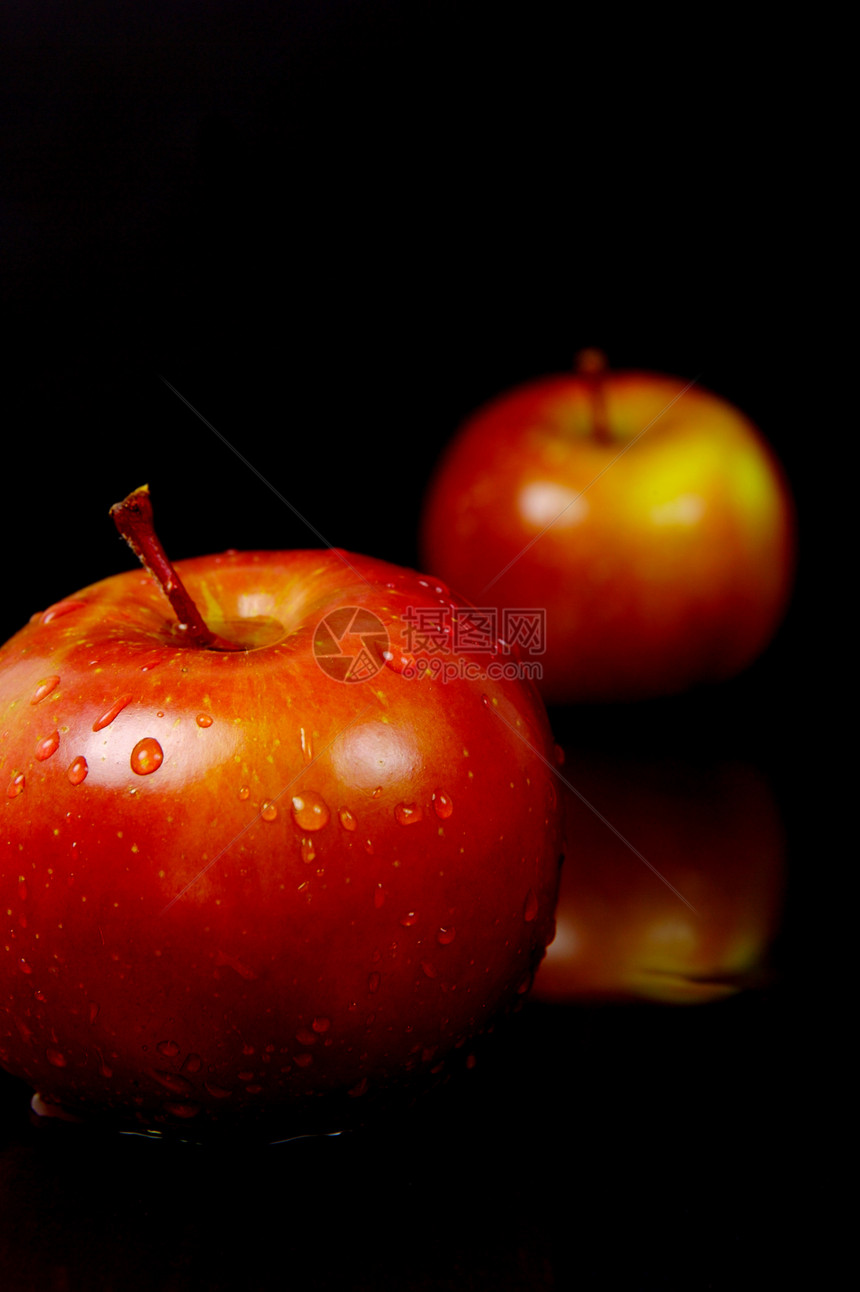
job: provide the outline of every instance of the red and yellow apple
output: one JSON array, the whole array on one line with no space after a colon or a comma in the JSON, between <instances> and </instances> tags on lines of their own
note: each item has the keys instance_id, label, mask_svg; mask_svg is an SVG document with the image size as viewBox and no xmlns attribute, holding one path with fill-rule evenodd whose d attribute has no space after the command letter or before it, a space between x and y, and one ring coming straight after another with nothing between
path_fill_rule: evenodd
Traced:
<instances>
[{"instance_id":1,"label":"red and yellow apple","mask_svg":"<svg viewBox=\"0 0 860 1292\"><path fill-rule=\"evenodd\" d=\"M537 1000L572 1003L596 999L694 1004L721 999L764 979L781 912L786 863L785 838L780 813L769 783L755 767L742 762L682 763L661 757L657 762L568 751L563 769L567 846L557 910L557 933L538 972L533 995Z\"/></svg>"},{"instance_id":2,"label":"red and yellow apple","mask_svg":"<svg viewBox=\"0 0 860 1292\"><path fill-rule=\"evenodd\" d=\"M696 383L644 371L603 371L591 355L578 372L542 378L503 394L474 414L452 440L430 484L422 521L422 562L477 606L545 608L546 642L540 686L550 703L624 701L670 694L737 675L768 646L787 608L793 581L795 536L793 505L783 471L758 430L740 410Z\"/></svg>"},{"instance_id":3,"label":"red and yellow apple","mask_svg":"<svg viewBox=\"0 0 860 1292\"><path fill-rule=\"evenodd\" d=\"M409 570L342 551L232 552L169 564L148 529L140 490L130 540L148 568L107 578L36 615L0 652L0 1064L36 1089L42 1107L125 1120L150 1128L253 1125L272 1136L350 1125L375 1107L443 1078L496 1013L520 1003L553 930L561 829L547 716L535 687L517 680L410 679L385 643L408 608L438 604L445 590ZM363 667L338 670L338 651Z\"/></svg>"}]
</instances>

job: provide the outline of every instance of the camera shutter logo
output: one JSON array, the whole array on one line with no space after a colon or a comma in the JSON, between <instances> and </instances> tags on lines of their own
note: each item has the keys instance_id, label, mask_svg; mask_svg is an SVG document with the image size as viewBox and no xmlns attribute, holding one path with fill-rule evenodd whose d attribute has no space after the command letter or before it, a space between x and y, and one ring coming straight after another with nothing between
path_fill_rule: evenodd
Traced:
<instances>
[{"instance_id":1,"label":"camera shutter logo","mask_svg":"<svg viewBox=\"0 0 860 1292\"><path fill-rule=\"evenodd\" d=\"M339 682L356 683L367 681L376 675L385 664L385 655L389 647L389 637L386 627L374 613L364 608L349 606L332 612L319 622L315 630L313 640L313 651L317 664L330 677Z\"/></svg>"}]
</instances>

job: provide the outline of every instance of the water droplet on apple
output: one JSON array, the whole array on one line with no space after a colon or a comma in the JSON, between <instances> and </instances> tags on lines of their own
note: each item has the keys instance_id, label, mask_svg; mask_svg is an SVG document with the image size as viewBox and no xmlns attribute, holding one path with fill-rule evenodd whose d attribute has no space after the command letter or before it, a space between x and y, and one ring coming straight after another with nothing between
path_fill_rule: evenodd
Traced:
<instances>
[{"instance_id":1,"label":"water droplet on apple","mask_svg":"<svg viewBox=\"0 0 860 1292\"><path fill-rule=\"evenodd\" d=\"M208 728L212 726L214 720L212 716L206 713L201 713L197 715L196 720L197 725L201 728Z\"/></svg>"},{"instance_id":2,"label":"water droplet on apple","mask_svg":"<svg viewBox=\"0 0 860 1292\"><path fill-rule=\"evenodd\" d=\"M200 1110L200 1106L192 1103L181 1103L169 1102L164 1105L165 1111L174 1116L186 1119L192 1118L199 1114Z\"/></svg>"},{"instance_id":3,"label":"water droplet on apple","mask_svg":"<svg viewBox=\"0 0 860 1292\"><path fill-rule=\"evenodd\" d=\"M35 756L39 761L45 761L58 749L60 741L59 731L55 731L41 740L36 745Z\"/></svg>"},{"instance_id":4,"label":"water droplet on apple","mask_svg":"<svg viewBox=\"0 0 860 1292\"><path fill-rule=\"evenodd\" d=\"M195 1073L200 1071L203 1062L201 1056L191 1051L188 1055L182 1065L182 1072Z\"/></svg>"},{"instance_id":5,"label":"water droplet on apple","mask_svg":"<svg viewBox=\"0 0 860 1292\"><path fill-rule=\"evenodd\" d=\"M347 808L342 808L339 812L339 819L342 827L348 831L354 831L357 827L357 820L354 814Z\"/></svg>"},{"instance_id":6,"label":"water droplet on apple","mask_svg":"<svg viewBox=\"0 0 860 1292\"><path fill-rule=\"evenodd\" d=\"M532 922L538 913L539 905L538 899L533 889L529 888L526 898L523 911L525 922Z\"/></svg>"},{"instance_id":7,"label":"water droplet on apple","mask_svg":"<svg viewBox=\"0 0 860 1292\"><path fill-rule=\"evenodd\" d=\"M324 1034L331 1028L331 1021L328 1017L322 1016L316 1016L312 1022L312 1030L318 1034Z\"/></svg>"},{"instance_id":8,"label":"water droplet on apple","mask_svg":"<svg viewBox=\"0 0 860 1292\"><path fill-rule=\"evenodd\" d=\"M261 805L260 814L263 820L267 822L272 822L277 819L278 812L276 804L271 801L266 801Z\"/></svg>"},{"instance_id":9,"label":"water droplet on apple","mask_svg":"<svg viewBox=\"0 0 860 1292\"><path fill-rule=\"evenodd\" d=\"M308 863L312 862L316 858L316 853L312 839L302 837L300 851L303 862Z\"/></svg>"},{"instance_id":10,"label":"water droplet on apple","mask_svg":"<svg viewBox=\"0 0 860 1292\"><path fill-rule=\"evenodd\" d=\"M432 796L433 807L437 816L442 819L446 819L451 816L453 809L453 803L449 795L442 791L435 791Z\"/></svg>"},{"instance_id":11,"label":"water droplet on apple","mask_svg":"<svg viewBox=\"0 0 860 1292\"><path fill-rule=\"evenodd\" d=\"M300 740L304 764L308 764L313 761L313 743L311 733L301 726L300 731Z\"/></svg>"},{"instance_id":12,"label":"water droplet on apple","mask_svg":"<svg viewBox=\"0 0 860 1292\"><path fill-rule=\"evenodd\" d=\"M16 798L23 790L25 786L25 778L24 774L19 772L13 776L7 788L7 796L10 800Z\"/></svg>"},{"instance_id":13,"label":"water droplet on apple","mask_svg":"<svg viewBox=\"0 0 860 1292\"><path fill-rule=\"evenodd\" d=\"M140 776L152 774L161 766L164 758L162 747L157 740L151 737L143 737L133 748L130 760L131 770Z\"/></svg>"},{"instance_id":14,"label":"water droplet on apple","mask_svg":"<svg viewBox=\"0 0 860 1292\"><path fill-rule=\"evenodd\" d=\"M91 1001L88 1006L88 1018L91 1025L96 1022L100 1009L99 1004Z\"/></svg>"},{"instance_id":15,"label":"water droplet on apple","mask_svg":"<svg viewBox=\"0 0 860 1292\"><path fill-rule=\"evenodd\" d=\"M380 972L374 971L368 975L367 984L368 992L371 994L375 994L378 990L380 985L381 977Z\"/></svg>"},{"instance_id":16,"label":"water droplet on apple","mask_svg":"<svg viewBox=\"0 0 860 1292\"><path fill-rule=\"evenodd\" d=\"M67 776L70 782L74 785L78 785L84 781L88 774L88 765L85 756L77 756L72 762L67 770Z\"/></svg>"},{"instance_id":17,"label":"water droplet on apple","mask_svg":"<svg viewBox=\"0 0 860 1292\"><path fill-rule=\"evenodd\" d=\"M560 745L556 744L554 747L554 753L556 764L561 767L565 761L565 751Z\"/></svg>"},{"instance_id":18,"label":"water droplet on apple","mask_svg":"<svg viewBox=\"0 0 860 1292\"><path fill-rule=\"evenodd\" d=\"M216 1099L224 1099L230 1097L234 1093L230 1090L213 1083L206 1081L203 1086L211 1096Z\"/></svg>"},{"instance_id":19,"label":"water droplet on apple","mask_svg":"<svg viewBox=\"0 0 860 1292\"><path fill-rule=\"evenodd\" d=\"M423 817L423 812L420 806L414 803L408 804L402 801L394 808L394 816L398 823L402 825L410 825L419 822Z\"/></svg>"},{"instance_id":20,"label":"water droplet on apple","mask_svg":"<svg viewBox=\"0 0 860 1292\"><path fill-rule=\"evenodd\" d=\"M156 1050L165 1057L176 1057L180 1052L180 1047L175 1041L167 1040L157 1043Z\"/></svg>"},{"instance_id":21,"label":"water droplet on apple","mask_svg":"<svg viewBox=\"0 0 860 1292\"><path fill-rule=\"evenodd\" d=\"M172 1093L186 1097L194 1092L194 1083L177 1073L158 1069L150 1068L147 1073L163 1087Z\"/></svg>"},{"instance_id":22,"label":"water droplet on apple","mask_svg":"<svg viewBox=\"0 0 860 1292\"><path fill-rule=\"evenodd\" d=\"M56 1049L51 1048L47 1048L45 1052L45 1056L49 1064L55 1067L63 1067L67 1066L67 1062L66 1058L62 1052Z\"/></svg>"},{"instance_id":23,"label":"water droplet on apple","mask_svg":"<svg viewBox=\"0 0 860 1292\"><path fill-rule=\"evenodd\" d=\"M376 909L380 909L383 905L385 901L385 893L381 884L378 884L374 894L374 905Z\"/></svg>"},{"instance_id":24,"label":"water droplet on apple","mask_svg":"<svg viewBox=\"0 0 860 1292\"><path fill-rule=\"evenodd\" d=\"M292 797L292 814L295 822L302 830L315 831L322 829L328 822L330 818L330 810L321 795L311 790Z\"/></svg>"},{"instance_id":25,"label":"water droplet on apple","mask_svg":"<svg viewBox=\"0 0 860 1292\"><path fill-rule=\"evenodd\" d=\"M93 732L98 732L111 724L125 707L131 702L132 697L129 693L118 698L93 724L92 728Z\"/></svg>"},{"instance_id":26,"label":"water droplet on apple","mask_svg":"<svg viewBox=\"0 0 860 1292\"><path fill-rule=\"evenodd\" d=\"M31 698L30 703L34 705L39 703L50 694L58 685L61 679L55 675L44 679L37 686Z\"/></svg>"},{"instance_id":27,"label":"water droplet on apple","mask_svg":"<svg viewBox=\"0 0 860 1292\"><path fill-rule=\"evenodd\" d=\"M40 622L45 625L75 610L80 609L85 607L86 603L80 600L69 599L58 602L47 608L42 614L40 618Z\"/></svg>"},{"instance_id":28,"label":"water droplet on apple","mask_svg":"<svg viewBox=\"0 0 860 1292\"><path fill-rule=\"evenodd\" d=\"M41 989L36 989L33 994L35 1000L41 1003L47 1003L47 998L44 993Z\"/></svg>"},{"instance_id":29,"label":"water droplet on apple","mask_svg":"<svg viewBox=\"0 0 860 1292\"><path fill-rule=\"evenodd\" d=\"M454 939L456 935L456 930L453 925L444 928L440 928L437 933L436 938L437 942L441 945L449 945Z\"/></svg>"},{"instance_id":30,"label":"water droplet on apple","mask_svg":"<svg viewBox=\"0 0 860 1292\"><path fill-rule=\"evenodd\" d=\"M438 972L433 964L430 961L424 960L421 963L422 971L427 977L432 979L438 977Z\"/></svg>"},{"instance_id":31,"label":"water droplet on apple","mask_svg":"<svg viewBox=\"0 0 860 1292\"><path fill-rule=\"evenodd\" d=\"M23 901L27 899L28 893L27 885L24 876L19 876L18 883L18 897Z\"/></svg>"},{"instance_id":32,"label":"water droplet on apple","mask_svg":"<svg viewBox=\"0 0 860 1292\"><path fill-rule=\"evenodd\" d=\"M32 968L24 958L20 958L18 962L18 967L21 972L26 975L32 974Z\"/></svg>"},{"instance_id":33,"label":"water droplet on apple","mask_svg":"<svg viewBox=\"0 0 860 1292\"><path fill-rule=\"evenodd\" d=\"M410 911L403 916L400 921L400 924L405 927L411 927L417 922L418 916L415 911Z\"/></svg>"},{"instance_id":34,"label":"water droplet on apple","mask_svg":"<svg viewBox=\"0 0 860 1292\"><path fill-rule=\"evenodd\" d=\"M383 658L386 666L397 674L402 674L408 670L413 670L417 663L416 658L412 653L394 648L383 652Z\"/></svg>"},{"instance_id":35,"label":"water droplet on apple","mask_svg":"<svg viewBox=\"0 0 860 1292\"><path fill-rule=\"evenodd\" d=\"M250 789L246 786L241 786L238 792L238 796L241 801L245 801L249 798L250 794Z\"/></svg>"}]
</instances>

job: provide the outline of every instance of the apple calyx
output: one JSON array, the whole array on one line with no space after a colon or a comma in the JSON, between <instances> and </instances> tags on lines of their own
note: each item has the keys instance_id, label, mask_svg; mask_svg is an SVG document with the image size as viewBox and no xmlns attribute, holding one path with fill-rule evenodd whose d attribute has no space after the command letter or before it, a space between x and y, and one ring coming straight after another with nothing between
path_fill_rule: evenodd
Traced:
<instances>
[{"instance_id":1,"label":"apple calyx","mask_svg":"<svg viewBox=\"0 0 860 1292\"><path fill-rule=\"evenodd\" d=\"M224 638L210 630L167 555L155 531L149 486L145 485L131 492L125 499L111 507L110 513L120 534L151 577L155 580L169 601L178 621L177 625L186 643L194 648L224 651L244 651L247 647Z\"/></svg>"},{"instance_id":2,"label":"apple calyx","mask_svg":"<svg viewBox=\"0 0 860 1292\"><path fill-rule=\"evenodd\" d=\"M611 439L604 381L608 366L606 355L600 350L593 348L585 348L577 354L575 367L577 374L585 380L591 404L592 423L591 434L595 442L602 444L610 443Z\"/></svg>"}]
</instances>

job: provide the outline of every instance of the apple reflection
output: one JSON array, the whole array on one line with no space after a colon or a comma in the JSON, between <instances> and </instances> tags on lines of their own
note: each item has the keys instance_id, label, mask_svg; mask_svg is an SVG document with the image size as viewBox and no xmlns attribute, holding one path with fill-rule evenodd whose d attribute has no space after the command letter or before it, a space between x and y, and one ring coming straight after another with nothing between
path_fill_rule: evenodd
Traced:
<instances>
[{"instance_id":1,"label":"apple reflection","mask_svg":"<svg viewBox=\"0 0 860 1292\"><path fill-rule=\"evenodd\" d=\"M557 908L557 932L537 976L532 996L543 1001L623 1000L689 1004L719 1000L752 985L765 969L781 913L786 845L779 810L767 780L755 767L737 761L706 764L619 759L568 749L561 772L565 787L567 851Z\"/></svg>"}]
</instances>

